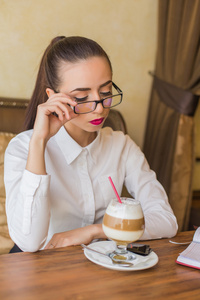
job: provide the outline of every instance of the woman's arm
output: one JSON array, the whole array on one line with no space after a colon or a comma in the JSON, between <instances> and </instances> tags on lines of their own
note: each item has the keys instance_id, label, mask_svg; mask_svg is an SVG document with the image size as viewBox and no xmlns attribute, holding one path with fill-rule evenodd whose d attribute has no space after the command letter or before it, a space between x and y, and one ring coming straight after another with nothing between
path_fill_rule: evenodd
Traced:
<instances>
[{"instance_id":1,"label":"woman's arm","mask_svg":"<svg viewBox=\"0 0 200 300\"><path fill-rule=\"evenodd\" d=\"M64 232L54 234L52 238L46 246L45 249L56 248L83 244L88 244L94 240L94 239L107 238L104 233L102 229L102 224L92 224L94 225L89 225L84 227Z\"/></svg>"},{"instance_id":2,"label":"woman's arm","mask_svg":"<svg viewBox=\"0 0 200 300\"><path fill-rule=\"evenodd\" d=\"M50 209L49 194L50 176L46 174L45 157L45 148L48 141L60 128L66 121L72 118L74 114L71 108L64 103L68 103L73 104L73 101L68 99L65 95L53 94L47 102L39 106L33 131L28 131L21 134L12 140L7 149L5 155L5 164L4 177L6 192L6 210L10 235L13 241L24 251L36 251L42 248L47 237L50 219ZM51 113L55 111L58 116L58 118Z\"/></svg>"},{"instance_id":3,"label":"woman's arm","mask_svg":"<svg viewBox=\"0 0 200 300\"><path fill-rule=\"evenodd\" d=\"M73 118L78 117L74 113L70 106L65 104L76 105L76 102L72 100L64 94L58 93L60 94L54 93L51 89L47 89L47 93L49 97L48 101L38 106L37 110L36 121L35 119L33 134L30 141L28 157L26 167L27 170L35 174L46 175L46 170L44 154L46 145L49 139L56 134L61 127L68 121Z\"/></svg>"},{"instance_id":4,"label":"woman's arm","mask_svg":"<svg viewBox=\"0 0 200 300\"><path fill-rule=\"evenodd\" d=\"M139 200L141 203L145 218L145 231L141 239L169 238L175 235L177 232L178 227L176 218L173 212L169 203L168 198L164 189L161 184L157 180L155 172L151 170L146 160L144 155L136 145L132 142L126 163L126 173L125 184L129 193L135 198Z\"/></svg>"},{"instance_id":5,"label":"woman's arm","mask_svg":"<svg viewBox=\"0 0 200 300\"><path fill-rule=\"evenodd\" d=\"M9 232L12 239L23 251L36 251L43 246L47 235L49 224L50 215L49 198L50 175L38 175L30 172L25 169L27 161L29 144L32 131L28 131L20 134L13 139L8 146L5 153L4 168L4 178L6 193L6 209Z\"/></svg>"}]
</instances>

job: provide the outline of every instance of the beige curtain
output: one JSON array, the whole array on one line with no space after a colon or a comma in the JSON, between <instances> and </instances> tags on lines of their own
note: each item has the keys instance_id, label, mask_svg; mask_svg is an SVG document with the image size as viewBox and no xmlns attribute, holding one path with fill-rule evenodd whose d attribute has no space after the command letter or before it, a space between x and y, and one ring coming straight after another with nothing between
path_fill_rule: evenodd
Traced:
<instances>
[{"instance_id":1,"label":"beige curtain","mask_svg":"<svg viewBox=\"0 0 200 300\"><path fill-rule=\"evenodd\" d=\"M187 230L188 226L191 203L192 180L194 157L194 114L199 100L200 90L200 0L159 0L158 40L156 66L155 70L148 115L144 145L144 152L152 169L156 172L159 180L164 186L169 198L170 203L178 220L179 227L179 231Z\"/></svg>"}]
</instances>

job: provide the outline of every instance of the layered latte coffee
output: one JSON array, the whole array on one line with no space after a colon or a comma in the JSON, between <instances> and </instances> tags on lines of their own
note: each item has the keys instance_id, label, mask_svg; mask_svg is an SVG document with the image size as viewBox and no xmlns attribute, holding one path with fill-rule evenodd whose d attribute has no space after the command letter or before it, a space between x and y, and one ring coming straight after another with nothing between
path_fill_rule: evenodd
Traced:
<instances>
[{"instance_id":1,"label":"layered latte coffee","mask_svg":"<svg viewBox=\"0 0 200 300\"><path fill-rule=\"evenodd\" d=\"M110 239L114 240L118 244L122 244L126 245L139 239L142 235L144 231L144 218L142 210L139 201L134 199L126 198L121 198L122 202L121 204L115 199L112 200L108 207L104 216L103 223L103 230L106 236Z\"/></svg>"}]
</instances>

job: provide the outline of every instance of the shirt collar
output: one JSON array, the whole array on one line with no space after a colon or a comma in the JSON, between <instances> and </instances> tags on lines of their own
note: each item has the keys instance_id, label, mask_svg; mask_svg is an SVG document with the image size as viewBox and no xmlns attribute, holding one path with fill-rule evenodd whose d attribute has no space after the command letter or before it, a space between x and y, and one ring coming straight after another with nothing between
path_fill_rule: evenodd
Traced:
<instances>
[{"instance_id":1,"label":"shirt collar","mask_svg":"<svg viewBox=\"0 0 200 300\"><path fill-rule=\"evenodd\" d=\"M84 149L87 149L90 157L94 163L96 163L98 150L99 150L99 147L100 135L98 131L97 136L94 141L87 146L85 147L81 147L68 133L65 129L63 125L55 136L55 139L63 154L68 164L71 164L80 154Z\"/></svg>"}]
</instances>

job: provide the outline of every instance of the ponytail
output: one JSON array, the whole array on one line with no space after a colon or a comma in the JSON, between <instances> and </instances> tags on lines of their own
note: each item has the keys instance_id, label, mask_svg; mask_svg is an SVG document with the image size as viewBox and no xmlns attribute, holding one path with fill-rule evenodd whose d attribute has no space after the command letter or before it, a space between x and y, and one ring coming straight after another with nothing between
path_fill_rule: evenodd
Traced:
<instances>
[{"instance_id":1,"label":"ponytail","mask_svg":"<svg viewBox=\"0 0 200 300\"><path fill-rule=\"evenodd\" d=\"M41 60L38 72L34 89L28 106L26 112L24 126L24 130L34 129L33 128L36 116L37 110L38 105L43 103L47 101L48 97L46 93L46 88L50 87L48 86L45 70L46 56L49 51L54 45L56 43L61 40L65 38L65 36L59 36L54 38L46 49Z\"/></svg>"}]
</instances>

